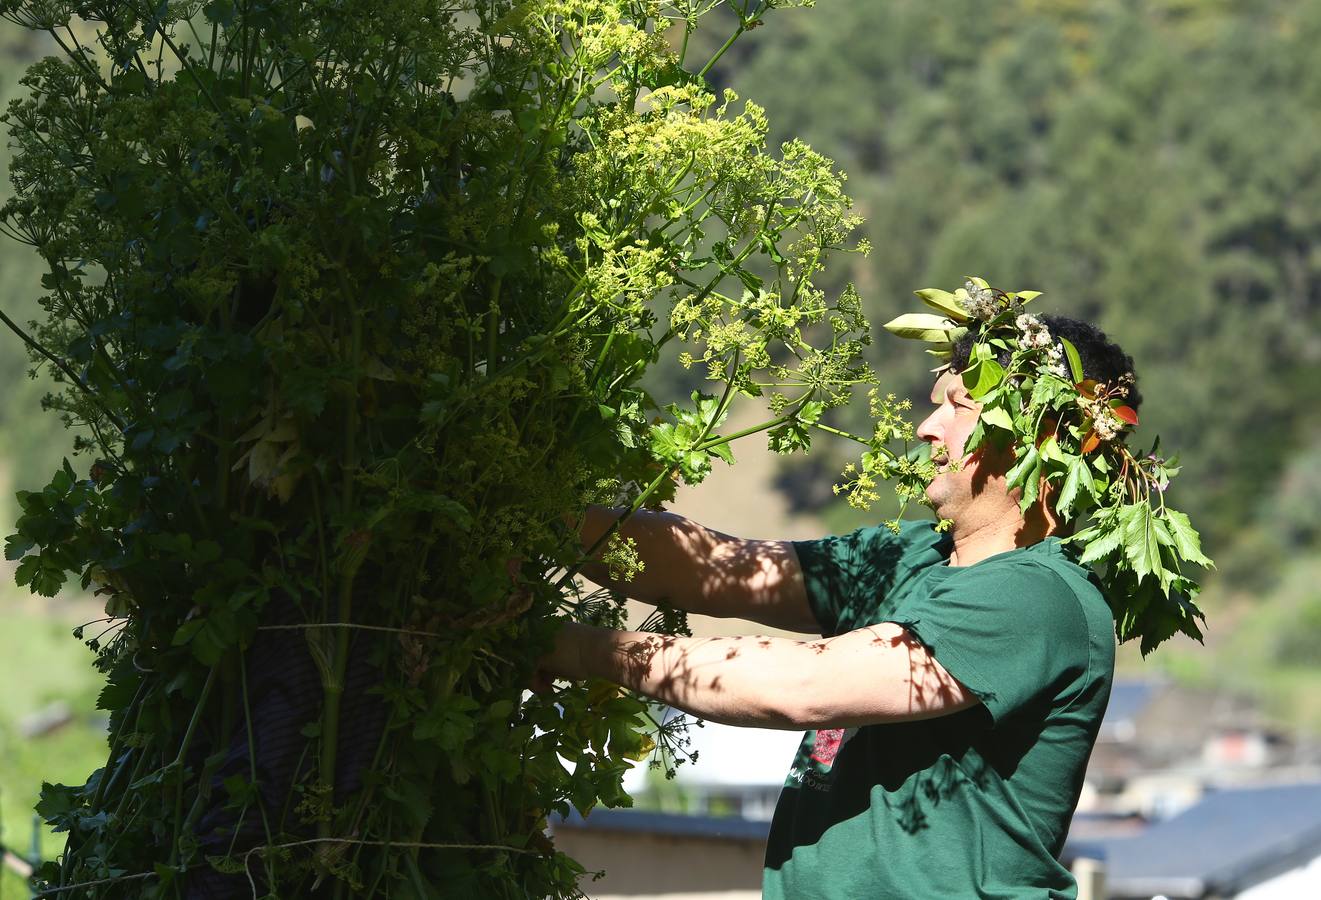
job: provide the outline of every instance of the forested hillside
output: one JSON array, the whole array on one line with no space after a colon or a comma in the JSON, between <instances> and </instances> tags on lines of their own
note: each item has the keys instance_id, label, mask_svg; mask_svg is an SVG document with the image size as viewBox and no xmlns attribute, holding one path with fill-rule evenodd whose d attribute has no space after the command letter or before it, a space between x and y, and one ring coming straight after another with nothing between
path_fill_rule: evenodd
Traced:
<instances>
[{"instance_id":1,"label":"forested hillside","mask_svg":"<svg viewBox=\"0 0 1321 900\"><path fill-rule=\"evenodd\" d=\"M875 251L854 270L875 322L911 308L913 287L951 284L972 269L991 280L1047 290L1049 309L1097 320L1137 358L1147 405L1144 424L1189 451L1182 489L1221 554L1266 499L1276 475L1317 426L1306 399L1321 357L1317 320L1321 292L1321 118L1315 113L1321 93L1321 4L1148 2L898 2L830 5L829 14L785 16L725 72L732 86L762 102L782 136L799 135L838 159L861 203ZM891 372L915 368L905 349L880 341L876 352Z\"/></svg>"},{"instance_id":2,"label":"forested hillside","mask_svg":"<svg viewBox=\"0 0 1321 900\"><path fill-rule=\"evenodd\" d=\"M970 0L894 0L881 3L821 3L815 14L786 15L745 43L717 74L727 85L765 105L780 137L799 136L835 158L848 175L875 251L838 277L856 280L873 324L914 308L913 288L956 285L965 273L1046 292L1043 309L1095 320L1135 356L1144 400L1140 437L1158 433L1184 456L1175 503L1191 511L1221 567L1206 598L1215 653L1232 654L1279 697L1300 695L1321 644L1321 604L1312 561L1321 533L1321 415L1312 395L1321 370L1321 87L1321 2L1156 0L1029 0L994 5ZM811 465L786 473L784 483L805 506L829 504L831 479L851 449L821 447ZM880 370L922 402L922 356L880 335L872 351ZM1241 622L1228 608L1251 605Z\"/></svg>"},{"instance_id":3,"label":"forested hillside","mask_svg":"<svg viewBox=\"0 0 1321 900\"><path fill-rule=\"evenodd\" d=\"M781 13L723 57L712 78L765 106L779 138L801 137L847 170L874 252L850 259L835 278L856 281L874 324L914 308L913 288L955 285L965 273L1046 293L1043 309L1096 320L1135 356L1145 400L1140 435L1159 433L1185 456L1176 504L1191 511L1221 569L1205 599L1217 652L1250 654L1272 678L1309 679L1321 630L1321 602L1308 558L1321 544L1321 415L1310 393L1321 372L1321 53L1321 2L1193 0L889 0L869 4L824 0L813 13ZM22 376L28 366L16 338L0 336L0 368L7 402L0 409L0 477L8 468L16 486L42 484L69 440L36 411L41 388ZM829 488L851 449L822 445L784 474L783 483L800 505L819 509L833 503ZM40 288L23 247L0 244L0 302L19 321L30 317ZM880 336L871 351L890 388L925 400L924 356ZM0 29L0 97L14 97L20 72L38 51L13 25ZM1253 630L1231 642L1219 613L1234 595L1254 605Z\"/></svg>"}]
</instances>

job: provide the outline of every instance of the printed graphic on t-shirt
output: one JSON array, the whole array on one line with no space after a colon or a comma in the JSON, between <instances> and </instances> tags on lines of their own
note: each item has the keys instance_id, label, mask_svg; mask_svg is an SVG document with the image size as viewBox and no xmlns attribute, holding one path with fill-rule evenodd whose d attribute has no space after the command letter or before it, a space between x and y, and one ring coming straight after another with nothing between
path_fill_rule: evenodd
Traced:
<instances>
[{"instance_id":1,"label":"printed graphic on t-shirt","mask_svg":"<svg viewBox=\"0 0 1321 900\"><path fill-rule=\"evenodd\" d=\"M842 744L845 733L845 729L816 730L811 759L828 767L832 764Z\"/></svg>"},{"instance_id":2,"label":"printed graphic on t-shirt","mask_svg":"<svg viewBox=\"0 0 1321 900\"><path fill-rule=\"evenodd\" d=\"M844 745L856 734L857 728L845 729L820 729L811 737L811 750L807 749L809 741L805 738L786 782L787 786L803 787L829 792L831 784L831 770L834 762Z\"/></svg>"}]
</instances>

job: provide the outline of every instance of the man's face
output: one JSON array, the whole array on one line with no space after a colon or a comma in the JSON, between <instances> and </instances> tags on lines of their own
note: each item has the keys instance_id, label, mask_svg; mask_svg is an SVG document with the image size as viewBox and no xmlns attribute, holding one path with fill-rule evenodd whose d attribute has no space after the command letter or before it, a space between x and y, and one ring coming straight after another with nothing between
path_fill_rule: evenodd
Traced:
<instances>
[{"instance_id":1,"label":"man's face","mask_svg":"<svg viewBox=\"0 0 1321 900\"><path fill-rule=\"evenodd\" d=\"M946 371L936 381L930 397L935 409L918 427L916 436L932 445L932 461L936 464L938 474L927 488L927 495L938 514L945 518L956 519L979 496L988 495L1003 498L1005 494L1003 475L1007 468L998 458L992 460L981 450L966 456L964 448L978 421L981 405L969 395L959 375ZM952 463L958 463L957 468L950 469Z\"/></svg>"}]
</instances>

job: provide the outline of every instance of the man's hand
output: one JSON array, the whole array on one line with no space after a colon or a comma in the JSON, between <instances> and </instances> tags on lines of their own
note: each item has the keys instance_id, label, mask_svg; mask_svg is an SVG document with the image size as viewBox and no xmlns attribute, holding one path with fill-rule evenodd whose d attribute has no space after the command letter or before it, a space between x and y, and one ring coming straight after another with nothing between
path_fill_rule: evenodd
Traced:
<instances>
[{"instance_id":1,"label":"man's hand","mask_svg":"<svg viewBox=\"0 0 1321 900\"><path fill-rule=\"evenodd\" d=\"M555 643L551 651L540 659L533 677L531 689L536 692L543 693L551 690L553 681L557 679L576 681L588 677L582 666L581 644L584 630L591 631L591 627L572 622L564 622L556 634Z\"/></svg>"}]
</instances>

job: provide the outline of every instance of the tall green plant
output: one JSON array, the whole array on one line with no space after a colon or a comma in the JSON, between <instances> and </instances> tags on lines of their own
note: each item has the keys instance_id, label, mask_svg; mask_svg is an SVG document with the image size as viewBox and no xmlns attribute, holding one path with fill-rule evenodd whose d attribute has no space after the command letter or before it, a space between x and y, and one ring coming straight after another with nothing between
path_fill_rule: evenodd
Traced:
<instances>
[{"instance_id":1,"label":"tall green plant","mask_svg":"<svg viewBox=\"0 0 1321 900\"><path fill-rule=\"evenodd\" d=\"M3 229L45 259L43 322L4 321L64 386L50 402L87 430L88 477L66 462L43 490L19 495L23 513L5 549L22 583L49 597L71 578L105 598L107 632L94 638L111 724L109 760L81 786L46 785L38 810L70 838L64 855L39 872L47 890L86 897L214 895L574 896L581 868L543 838L548 813L626 803L621 774L671 736L648 721L641 701L589 685L528 697L523 690L559 616L609 618L617 609L605 595L583 595L573 577L584 555L565 516L595 500L640 508L704 477L737 437L764 431L781 452L807 446L809 426L870 375L858 359L868 331L852 290L830 299L813 281L856 224L831 163L795 141L768 152L761 110L706 91L702 77L716 60L686 60L688 39L718 0L463 0L444 8L418 0L9 2L0 13L57 39L65 54L33 65L24 82L31 95L9 109L16 197L3 208ZM638 381L672 341L715 387L662 409ZM737 397L767 395L773 418L735 435L718 431ZM726 49L778 3L741 0ZM619 543L609 553L622 570L637 564Z\"/></svg>"}]
</instances>

